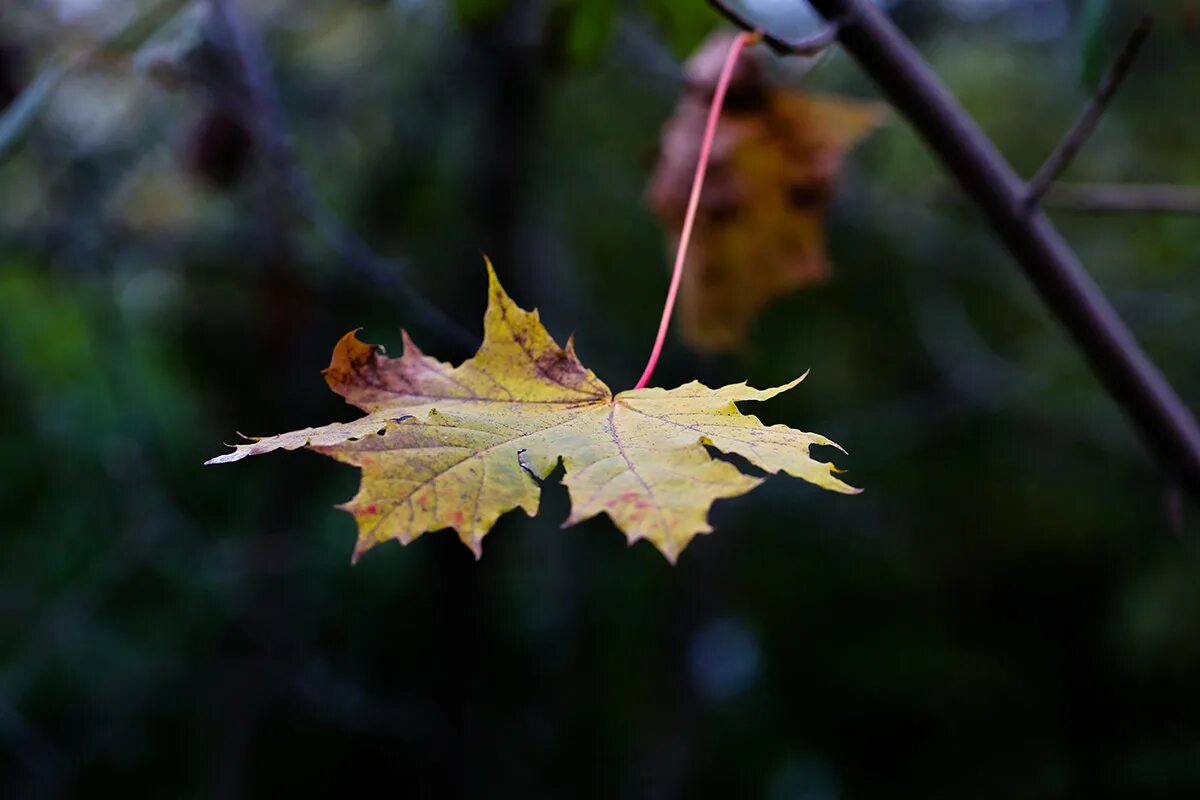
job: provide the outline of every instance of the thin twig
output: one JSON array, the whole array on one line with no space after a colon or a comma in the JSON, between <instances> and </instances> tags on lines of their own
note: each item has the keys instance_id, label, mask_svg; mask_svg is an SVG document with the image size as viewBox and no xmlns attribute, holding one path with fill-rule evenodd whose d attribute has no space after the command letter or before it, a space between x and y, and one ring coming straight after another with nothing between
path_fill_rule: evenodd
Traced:
<instances>
[{"instance_id":1,"label":"thin twig","mask_svg":"<svg viewBox=\"0 0 1200 800\"><path fill-rule=\"evenodd\" d=\"M1053 182L1069 165L1094 130L1132 66L1152 27L1152 19L1147 16L1142 16L1126 40L1116 58L1105 73L1095 93L1072 127L1029 182L1024 200L1024 208L1027 213L1035 206Z\"/></svg>"},{"instance_id":2,"label":"thin twig","mask_svg":"<svg viewBox=\"0 0 1200 800\"><path fill-rule=\"evenodd\" d=\"M273 80L261 39L239 6L240 0L210 0L216 18L222 22L230 40L252 118L247 120L284 189L303 214L308 217L315 230L342 259L373 282L394 292L404 301L412 313L454 345L470 351L478 345L478 339L416 291L402 275L404 267L399 261L379 255L338 218L320 196L299 162L292 143L278 90Z\"/></svg>"},{"instance_id":3,"label":"thin twig","mask_svg":"<svg viewBox=\"0 0 1200 800\"><path fill-rule=\"evenodd\" d=\"M825 50L836 41L839 23L835 21L828 23L823 29L812 35L801 40L791 41L775 36L762 30L721 0L709 0L709 4L719 13L725 17L736 26L747 32L759 35L763 43L778 56L813 56Z\"/></svg>"},{"instance_id":4,"label":"thin twig","mask_svg":"<svg viewBox=\"0 0 1200 800\"><path fill-rule=\"evenodd\" d=\"M1040 207L1048 211L1094 214L1157 214L1200 215L1200 187L1163 184L1068 182L1055 182L1039 202ZM939 182L926 188L923 193L931 203L941 205L962 205L968 199L955 184Z\"/></svg>"},{"instance_id":5,"label":"thin twig","mask_svg":"<svg viewBox=\"0 0 1200 800\"><path fill-rule=\"evenodd\" d=\"M1200 187L1156 184L1055 183L1041 201L1041 205L1047 209L1087 213L1142 213L1200 215Z\"/></svg>"},{"instance_id":6,"label":"thin twig","mask_svg":"<svg viewBox=\"0 0 1200 800\"><path fill-rule=\"evenodd\" d=\"M1055 316L1059 319L1114 400L1119 403L1165 472L1173 474L1194 497L1200 498L1200 428L1188 407L1138 345L1131 332L1048 218L1036 209L1025 214L1022 205L1027 188L979 126L956 101L915 48L871 0L810 0L812 6L828 19L840 19L839 42L908 119L967 194L977 204Z\"/></svg>"}]
</instances>

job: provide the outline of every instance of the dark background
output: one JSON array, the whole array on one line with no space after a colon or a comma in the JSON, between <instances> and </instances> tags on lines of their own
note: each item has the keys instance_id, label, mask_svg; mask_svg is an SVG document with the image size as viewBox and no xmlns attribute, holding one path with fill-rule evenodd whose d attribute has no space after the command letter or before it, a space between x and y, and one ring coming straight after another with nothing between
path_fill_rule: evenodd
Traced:
<instances>
[{"instance_id":1,"label":"dark background","mask_svg":"<svg viewBox=\"0 0 1200 800\"><path fill-rule=\"evenodd\" d=\"M581 358L614 388L631 386L645 362L666 286L663 236L642 200L660 129L680 91L680 62L720 20L699 0L252 1L244 30L261 37L287 129L273 146L259 139L263 99L230 66L228 34L203 4L134 0L4 0L0 16L0 406L0 796L322 797L380 786L391 795L441 797L1067 798L1200 796L1200 552L1195 507L1171 488L981 220L946 196L939 168L898 118L851 154L829 221L834 280L774 303L739 355L701 359L671 338L655 382L780 384L811 368L804 385L756 410L764 420L822 432L845 445L857 497L836 496L783 476L713 510L716 534L695 540L673 568L646 542L630 548L606 517L560 532L567 494L549 481L540 518L508 514L488 537L481 563L447 531L375 549L352 569L353 519L332 507L354 494L356 471L310 453L282 453L225 467L201 467L240 431L261 435L355 416L318 376L336 339L352 327L398 352L401 326L439 358L469 356L455 325L478 337L486 290L479 252L491 255L508 290L561 340L574 330ZM1069 125L1140 10L1149 7L1159 22L1125 88L1066 179L1200 184L1200 2L943 1L894 4L896 19L1021 173L1031 174ZM1200 399L1200 218L1183 216L1054 214L1065 234L1185 400ZM871 97L874 89L848 58L836 53L802 81L805 88ZM804 31L799 2L756 4L781 33ZM347 231L393 262L363 255Z\"/></svg>"}]
</instances>

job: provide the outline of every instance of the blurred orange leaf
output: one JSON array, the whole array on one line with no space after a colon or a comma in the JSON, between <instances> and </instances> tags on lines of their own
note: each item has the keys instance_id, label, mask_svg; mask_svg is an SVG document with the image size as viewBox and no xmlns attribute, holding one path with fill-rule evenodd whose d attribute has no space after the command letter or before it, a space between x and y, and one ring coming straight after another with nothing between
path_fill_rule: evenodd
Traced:
<instances>
[{"instance_id":1,"label":"blurred orange leaf","mask_svg":"<svg viewBox=\"0 0 1200 800\"><path fill-rule=\"evenodd\" d=\"M883 106L835 97L819 97L771 85L763 75L761 64L749 55L739 61L731 84L725 113L719 123L680 292L679 320L684 341L697 349L714 352L734 349L744 341L749 325L769 302L785 293L825 279L828 273L823 224L845 152L883 121ZM687 89L663 131L659 158L648 188L648 203L670 233L670 247L678 240L710 100L730 38L723 34L712 37L686 65Z\"/></svg>"}]
</instances>

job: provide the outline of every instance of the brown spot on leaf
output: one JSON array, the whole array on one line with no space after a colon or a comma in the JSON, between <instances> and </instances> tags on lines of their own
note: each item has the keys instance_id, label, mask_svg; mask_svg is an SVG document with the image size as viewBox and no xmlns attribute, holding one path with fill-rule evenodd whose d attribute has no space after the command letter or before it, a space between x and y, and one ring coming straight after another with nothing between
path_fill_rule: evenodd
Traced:
<instances>
[{"instance_id":1,"label":"brown spot on leaf","mask_svg":"<svg viewBox=\"0 0 1200 800\"><path fill-rule=\"evenodd\" d=\"M819 183L797 183L788 187L787 198L789 205L798 210L804 210L824 206L828 201L829 192L827 186Z\"/></svg>"},{"instance_id":2,"label":"brown spot on leaf","mask_svg":"<svg viewBox=\"0 0 1200 800\"><path fill-rule=\"evenodd\" d=\"M556 348L545 352L537 358L537 367L539 372L548 379L553 382L566 387L577 388L588 382L590 378L588 371L571 354Z\"/></svg>"}]
</instances>

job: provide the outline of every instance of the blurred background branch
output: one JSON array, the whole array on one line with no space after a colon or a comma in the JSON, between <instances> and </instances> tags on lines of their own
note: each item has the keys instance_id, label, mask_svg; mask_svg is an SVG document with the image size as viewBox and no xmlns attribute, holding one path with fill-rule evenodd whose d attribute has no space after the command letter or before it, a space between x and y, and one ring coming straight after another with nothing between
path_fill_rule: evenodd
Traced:
<instances>
[{"instance_id":1,"label":"blurred background branch","mask_svg":"<svg viewBox=\"0 0 1200 800\"><path fill-rule=\"evenodd\" d=\"M321 198L296 156L286 124L283 108L259 34L241 7L242 0L208 0L214 12L213 31L217 46L225 52L240 76L242 107L261 147L276 174L279 200L295 204L339 257L368 280L402 300L406 311L425 324L450 345L468 354L479 341L465 327L415 291L404 276L405 266L398 260L379 256L332 212Z\"/></svg>"}]
</instances>

